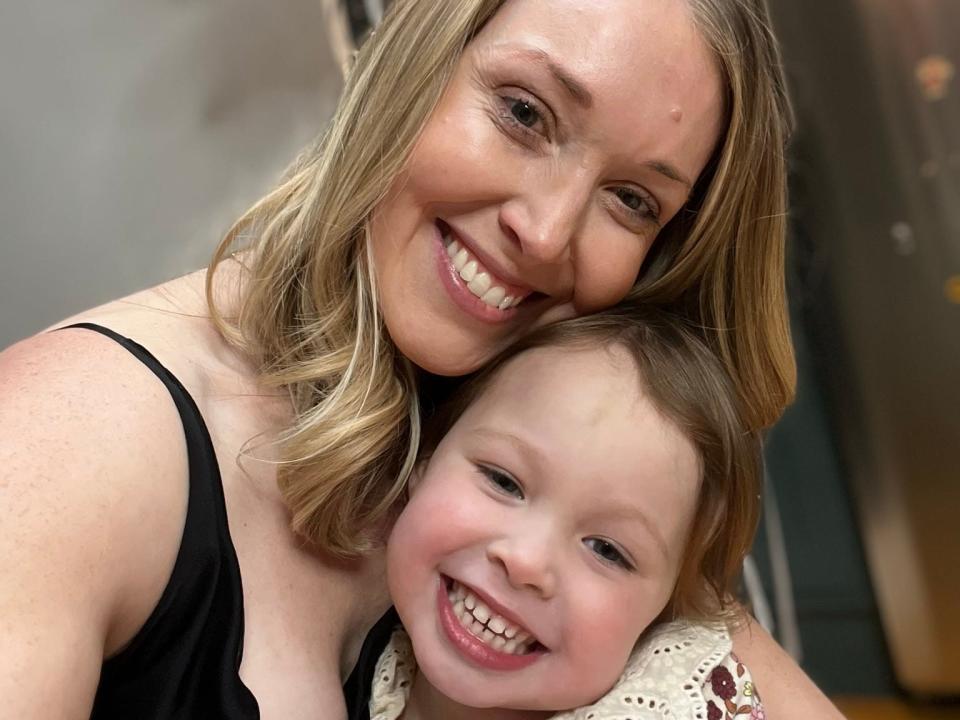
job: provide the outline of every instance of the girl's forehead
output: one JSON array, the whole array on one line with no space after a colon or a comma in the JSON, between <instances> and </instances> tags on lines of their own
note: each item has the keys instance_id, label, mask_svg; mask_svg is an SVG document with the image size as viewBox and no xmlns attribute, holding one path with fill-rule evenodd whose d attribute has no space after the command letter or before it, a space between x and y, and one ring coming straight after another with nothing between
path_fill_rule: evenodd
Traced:
<instances>
[{"instance_id":1,"label":"girl's forehead","mask_svg":"<svg viewBox=\"0 0 960 720\"><path fill-rule=\"evenodd\" d=\"M639 415L659 414L642 392L638 367L623 348L602 344L583 347L546 346L529 350L512 359L501 368L468 409L467 414L489 421L494 417L499 422L519 423L545 436L565 430L565 423L575 422L577 428L584 432L603 423L614 424L627 422Z\"/></svg>"},{"instance_id":2,"label":"girl's forehead","mask_svg":"<svg viewBox=\"0 0 960 720\"><path fill-rule=\"evenodd\" d=\"M674 550L680 545L693 510L700 479L699 454L686 435L654 406L643 389L637 365L624 348L600 345L588 348L543 347L525 352L506 365L465 413L452 436L453 447L467 450L466 454L512 473L516 478L552 498L553 506L573 521L615 515L622 517L624 508L635 508L645 517L654 519L659 533Z\"/></svg>"}]
</instances>

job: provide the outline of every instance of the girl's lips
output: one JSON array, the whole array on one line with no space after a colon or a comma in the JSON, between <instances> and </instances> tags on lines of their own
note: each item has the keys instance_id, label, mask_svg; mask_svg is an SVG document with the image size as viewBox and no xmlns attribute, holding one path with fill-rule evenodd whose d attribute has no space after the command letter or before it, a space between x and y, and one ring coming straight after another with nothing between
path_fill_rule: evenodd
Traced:
<instances>
[{"instance_id":1,"label":"girl's lips","mask_svg":"<svg viewBox=\"0 0 960 720\"><path fill-rule=\"evenodd\" d=\"M496 650L465 629L454 613L443 578L439 578L437 585L437 605L439 622L445 634L459 654L472 664L485 669L508 672L526 668L538 660L546 653L542 650L535 650L523 655L508 654Z\"/></svg>"},{"instance_id":2,"label":"girl's lips","mask_svg":"<svg viewBox=\"0 0 960 720\"><path fill-rule=\"evenodd\" d=\"M494 613L500 616L520 630L535 638L535 634L531 632L526 628L521 620L482 591L474 587L444 576L443 580L447 586L458 585L462 587L474 595L490 609Z\"/></svg>"}]
</instances>

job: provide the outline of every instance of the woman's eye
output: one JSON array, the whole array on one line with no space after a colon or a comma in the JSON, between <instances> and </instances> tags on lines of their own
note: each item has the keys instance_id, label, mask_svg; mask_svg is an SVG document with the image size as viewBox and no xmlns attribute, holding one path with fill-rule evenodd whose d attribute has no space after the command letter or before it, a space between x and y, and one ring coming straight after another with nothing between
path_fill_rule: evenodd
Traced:
<instances>
[{"instance_id":1,"label":"woman's eye","mask_svg":"<svg viewBox=\"0 0 960 720\"><path fill-rule=\"evenodd\" d=\"M522 125L531 129L541 120L539 112L534 108L530 102L520 99L507 98L512 116Z\"/></svg>"},{"instance_id":2,"label":"woman's eye","mask_svg":"<svg viewBox=\"0 0 960 720\"><path fill-rule=\"evenodd\" d=\"M538 139L550 137L552 125L552 116L542 103L532 97L519 97L511 95L502 95L497 98L498 106L497 113L500 124L515 135L519 135L526 139Z\"/></svg>"},{"instance_id":3,"label":"woman's eye","mask_svg":"<svg viewBox=\"0 0 960 720\"><path fill-rule=\"evenodd\" d=\"M633 566L621 551L610 541L600 538L586 538L583 542L590 550L604 561L610 564L621 567L627 570L633 570Z\"/></svg>"},{"instance_id":4,"label":"woman's eye","mask_svg":"<svg viewBox=\"0 0 960 720\"><path fill-rule=\"evenodd\" d=\"M521 499L525 497L522 489L519 484L508 475L501 471L491 467L483 466L478 466L478 469L497 490L506 494Z\"/></svg>"},{"instance_id":5,"label":"woman's eye","mask_svg":"<svg viewBox=\"0 0 960 720\"><path fill-rule=\"evenodd\" d=\"M620 202L633 214L642 218L657 220L659 211L654 202L643 195L632 190L629 188L622 187L614 189L614 193Z\"/></svg>"}]
</instances>

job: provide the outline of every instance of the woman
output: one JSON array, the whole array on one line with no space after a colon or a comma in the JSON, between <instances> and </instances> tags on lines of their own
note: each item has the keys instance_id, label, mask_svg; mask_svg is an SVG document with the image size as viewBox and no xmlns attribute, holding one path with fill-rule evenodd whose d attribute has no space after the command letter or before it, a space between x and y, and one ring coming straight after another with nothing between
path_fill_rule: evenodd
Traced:
<instances>
[{"instance_id":1,"label":"woman","mask_svg":"<svg viewBox=\"0 0 960 720\"><path fill-rule=\"evenodd\" d=\"M469 373L532 327L628 301L670 304L693 317L734 376L758 428L773 422L792 395L793 375L783 289L785 99L763 7L746 0L450 0L398 2L356 60L336 116L320 143L300 159L285 182L238 221L216 253L210 269L84 313L61 325L96 324L41 334L7 350L0 359L1 487L0 690L12 717L336 717L344 712L341 684L353 666L365 633L387 607L380 542L411 465L418 439L418 378L421 370L448 376ZM735 641L763 686L773 715L828 717L829 707L766 636L746 633Z\"/></svg>"}]
</instances>

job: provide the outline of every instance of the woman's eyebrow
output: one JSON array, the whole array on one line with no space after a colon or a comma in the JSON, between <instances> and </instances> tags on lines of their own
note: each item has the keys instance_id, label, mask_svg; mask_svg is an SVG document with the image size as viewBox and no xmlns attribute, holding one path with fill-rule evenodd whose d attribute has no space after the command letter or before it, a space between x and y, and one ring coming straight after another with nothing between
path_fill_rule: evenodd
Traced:
<instances>
[{"instance_id":1,"label":"woman's eyebrow","mask_svg":"<svg viewBox=\"0 0 960 720\"><path fill-rule=\"evenodd\" d=\"M672 180L685 186L688 190L692 190L692 183L673 166L660 161L651 161L644 164L648 167L660 174Z\"/></svg>"},{"instance_id":2,"label":"woman's eyebrow","mask_svg":"<svg viewBox=\"0 0 960 720\"><path fill-rule=\"evenodd\" d=\"M583 108L588 109L593 106L593 97L582 81L577 79L571 72L556 61L544 49L526 46L510 49L510 54L520 59L539 64L547 68L556 81L563 87L574 101Z\"/></svg>"},{"instance_id":3,"label":"woman's eyebrow","mask_svg":"<svg viewBox=\"0 0 960 720\"><path fill-rule=\"evenodd\" d=\"M573 73L552 58L548 52L540 48L529 46L508 46L507 51L515 58L535 63L544 66L550 73L560 86L564 88L575 103L584 109L590 109L593 105L593 97L583 81L576 78ZM692 189L692 182L675 167L668 163L656 159L643 164L647 167L669 179L686 187L688 192Z\"/></svg>"}]
</instances>

